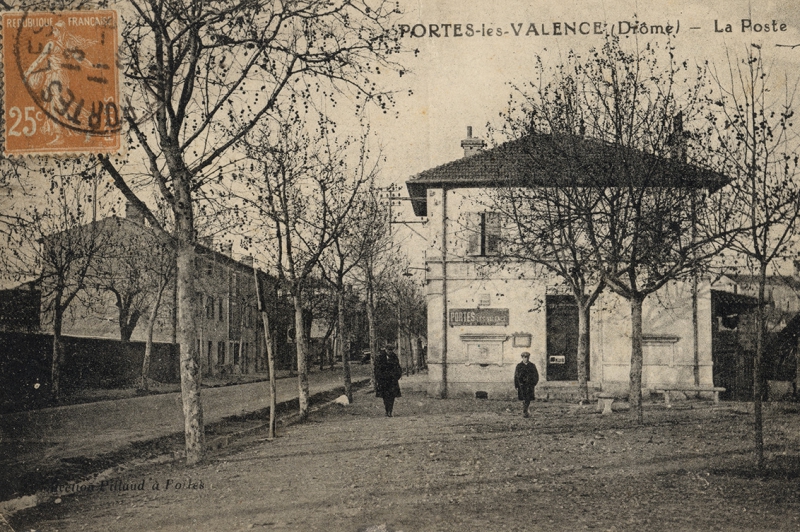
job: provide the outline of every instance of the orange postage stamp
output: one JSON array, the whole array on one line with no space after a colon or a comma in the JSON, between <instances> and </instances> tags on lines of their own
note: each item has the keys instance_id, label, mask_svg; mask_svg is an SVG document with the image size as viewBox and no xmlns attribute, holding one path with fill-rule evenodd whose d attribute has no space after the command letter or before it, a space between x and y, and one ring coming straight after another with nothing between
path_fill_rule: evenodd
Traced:
<instances>
[{"instance_id":1,"label":"orange postage stamp","mask_svg":"<svg viewBox=\"0 0 800 532\"><path fill-rule=\"evenodd\" d=\"M4 86L4 153L8 155L111 153L119 151L121 142L120 131L122 118L119 103L119 72L117 62L118 28L116 12L108 10L96 11L2 13L2 26Z\"/></svg>"}]
</instances>

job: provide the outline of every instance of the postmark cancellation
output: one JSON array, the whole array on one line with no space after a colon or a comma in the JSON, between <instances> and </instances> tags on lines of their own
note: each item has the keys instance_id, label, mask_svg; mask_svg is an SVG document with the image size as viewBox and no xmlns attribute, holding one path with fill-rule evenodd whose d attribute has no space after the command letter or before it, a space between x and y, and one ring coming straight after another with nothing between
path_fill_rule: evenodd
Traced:
<instances>
[{"instance_id":1,"label":"postmark cancellation","mask_svg":"<svg viewBox=\"0 0 800 532\"><path fill-rule=\"evenodd\" d=\"M64 12L10 12L2 14L3 75L4 87L3 111L4 125L4 155L25 155L117 153L121 146L121 120L118 57L118 25L117 12L110 10Z\"/></svg>"}]
</instances>

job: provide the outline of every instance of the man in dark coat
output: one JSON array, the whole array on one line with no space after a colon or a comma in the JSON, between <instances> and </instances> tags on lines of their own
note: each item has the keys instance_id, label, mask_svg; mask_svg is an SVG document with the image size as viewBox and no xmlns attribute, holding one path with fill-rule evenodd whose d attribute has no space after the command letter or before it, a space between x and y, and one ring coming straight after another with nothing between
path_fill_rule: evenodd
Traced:
<instances>
[{"instance_id":1,"label":"man in dark coat","mask_svg":"<svg viewBox=\"0 0 800 532\"><path fill-rule=\"evenodd\" d=\"M536 365L530 362L530 353L524 351L521 355L522 361L516 366L514 378L514 384L518 394L518 399L523 401L523 417L529 417L529 408L530 404L535 398L535 387L538 382L539 377Z\"/></svg>"},{"instance_id":2,"label":"man in dark coat","mask_svg":"<svg viewBox=\"0 0 800 532\"><path fill-rule=\"evenodd\" d=\"M402 370L397 355L389 348L387 349L381 349L378 356L375 361L375 385L376 397L381 397L383 400L387 417L392 417L393 409L395 398L401 396L399 385L399 380L402 374Z\"/></svg>"}]
</instances>

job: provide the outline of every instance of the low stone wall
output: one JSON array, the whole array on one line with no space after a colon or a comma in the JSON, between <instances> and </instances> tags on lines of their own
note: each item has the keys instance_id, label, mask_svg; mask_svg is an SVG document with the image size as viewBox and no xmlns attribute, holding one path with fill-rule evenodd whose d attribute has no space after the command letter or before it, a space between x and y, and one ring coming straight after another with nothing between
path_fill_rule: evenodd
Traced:
<instances>
[{"instance_id":1,"label":"low stone wall","mask_svg":"<svg viewBox=\"0 0 800 532\"><path fill-rule=\"evenodd\" d=\"M63 337L65 358L61 366L61 386L65 393L75 389L96 388L117 388L132 385L140 378L145 348L145 342L122 342L114 340L72 337ZM53 336L48 334L10 333L0 333L0 385L4 393L1 410L36 408L47 404L49 397L53 341ZM179 358L177 345L154 343L149 376L158 382L179 382Z\"/></svg>"}]
</instances>

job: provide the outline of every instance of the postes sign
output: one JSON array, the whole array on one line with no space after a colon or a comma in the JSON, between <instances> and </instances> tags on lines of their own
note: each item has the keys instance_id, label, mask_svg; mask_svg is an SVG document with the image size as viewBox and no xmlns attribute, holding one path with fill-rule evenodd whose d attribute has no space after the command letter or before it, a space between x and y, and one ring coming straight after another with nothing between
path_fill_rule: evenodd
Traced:
<instances>
[{"instance_id":1,"label":"postes sign","mask_svg":"<svg viewBox=\"0 0 800 532\"><path fill-rule=\"evenodd\" d=\"M7 155L48 154L111 153L120 150L121 110L119 104L119 88L117 59L118 31L116 12L107 10L64 12L9 12L2 15L4 102L4 150Z\"/></svg>"},{"instance_id":2,"label":"postes sign","mask_svg":"<svg viewBox=\"0 0 800 532\"><path fill-rule=\"evenodd\" d=\"M449 318L450 326L507 326L509 323L509 309L489 308L477 308L473 309L449 309Z\"/></svg>"}]
</instances>

